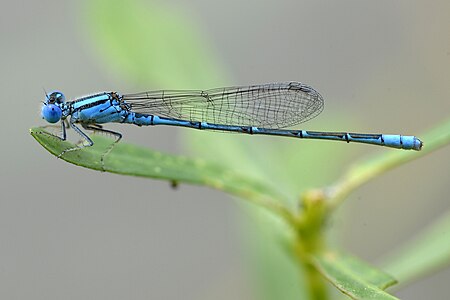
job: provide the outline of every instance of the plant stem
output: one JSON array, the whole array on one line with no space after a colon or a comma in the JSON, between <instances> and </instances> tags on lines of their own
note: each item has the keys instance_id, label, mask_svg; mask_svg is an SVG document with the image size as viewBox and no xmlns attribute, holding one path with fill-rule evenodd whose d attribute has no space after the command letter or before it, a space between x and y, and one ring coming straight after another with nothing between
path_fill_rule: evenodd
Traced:
<instances>
[{"instance_id":1,"label":"plant stem","mask_svg":"<svg viewBox=\"0 0 450 300\"><path fill-rule=\"evenodd\" d=\"M316 300L323 300L328 299L328 295L326 286L326 282L315 266L311 262L311 257L316 253L322 250L323 246L324 231L323 230L324 219L326 216L325 195L319 190L311 190L302 195L302 201L303 209L298 218L297 227L298 239L296 247L296 253L299 261L305 273L306 279L306 286L308 289L309 299Z\"/></svg>"},{"instance_id":2,"label":"plant stem","mask_svg":"<svg viewBox=\"0 0 450 300\"><path fill-rule=\"evenodd\" d=\"M314 300L324 300L328 299L328 295L326 287L326 283L323 277L312 264L308 263L304 267L307 282L306 286L310 289L308 291L309 295L309 299Z\"/></svg>"}]
</instances>

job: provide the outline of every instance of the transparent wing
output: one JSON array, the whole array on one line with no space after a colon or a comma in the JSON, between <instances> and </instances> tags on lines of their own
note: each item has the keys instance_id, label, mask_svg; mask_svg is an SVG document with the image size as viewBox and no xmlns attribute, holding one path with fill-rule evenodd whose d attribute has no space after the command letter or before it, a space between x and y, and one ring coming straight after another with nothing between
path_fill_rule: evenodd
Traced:
<instances>
[{"instance_id":1,"label":"transparent wing","mask_svg":"<svg viewBox=\"0 0 450 300\"><path fill-rule=\"evenodd\" d=\"M132 111L138 113L155 115L170 118L211 123L244 126L254 126L276 128L290 127L309 120L320 114L323 109L324 103L322 96L311 87L297 82L275 83L260 85L237 87L227 87L202 91L196 90L189 91L163 90L123 95L123 99L130 107Z\"/></svg>"}]
</instances>

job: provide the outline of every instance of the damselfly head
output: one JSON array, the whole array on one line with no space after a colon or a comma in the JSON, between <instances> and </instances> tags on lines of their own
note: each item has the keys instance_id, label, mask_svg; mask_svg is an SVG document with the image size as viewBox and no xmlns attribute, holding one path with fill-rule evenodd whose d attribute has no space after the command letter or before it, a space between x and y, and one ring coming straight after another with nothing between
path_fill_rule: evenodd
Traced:
<instances>
[{"instance_id":1,"label":"damselfly head","mask_svg":"<svg viewBox=\"0 0 450 300\"><path fill-rule=\"evenodd\" d=\"M61 119L62 113L61 105L65 102L65 97L61 92L57 91L54 91L46 95L46 99L43 104L41 111L41 115L43 119L50 123L55 123L59 121Z\"/></svg>"}]
</instances>

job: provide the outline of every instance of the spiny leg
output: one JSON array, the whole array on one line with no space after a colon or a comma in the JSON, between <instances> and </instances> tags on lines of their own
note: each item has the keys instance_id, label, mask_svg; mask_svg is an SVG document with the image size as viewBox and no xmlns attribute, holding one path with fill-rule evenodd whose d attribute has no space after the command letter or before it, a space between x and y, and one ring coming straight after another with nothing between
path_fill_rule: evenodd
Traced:
<instances>
[{"instance_id":1,"label":"spiny leg","mask_svg":"<svg viewBox=\"0 0 450 300\"><path fill-rule=\"evenodd\" d=\"M65 120L61 120L60 132L60 136L50 133L45 132L41 132L42 134L46 134L50 136L56 137L61 140L64 141L66 140L66 127L69 128L70 128L70 126L66 118ZM42 126L42 128L53 128L58 127L55 125L44 125L46 126Z\"/></svg>"},{"instance_id":2,"label":"spiny leg","mask_svg":"<svg viewBox=\"0 0 450 300\"><path fill-rule=\"evenodd\" d=\"M68 123L70 128L71 126L82 138L83 139L88 142L88 145L85 145L83 141L80 146L75 147L66 149L59 154L58 157L59 158L63 155L68 152L79 150L85 147L89 147L93 145L94 144L87 134L86 134L78 127L73 123L71 118L70 123ZM64 122L61 122L62 126L63 132L61 139L64 140L66 139L66 134Z\"/></svg>"},{"instance_id":3,"label":"spiny leg","mask_svg":"<svg viewBox=\"0 0 450 300\"><path fill-rule=\"evenodd\" d=\"M101 159L102 171L104 171L104 159L112 150L116 144L120 141L122 137L121 133L105 129L100 125L98 124L90 124L88 125L83 125L83 128L94 131L95 132L100 132L112 135L116 137L116 139L107 149L101 156Z\"/></svg>"}]
</instances>

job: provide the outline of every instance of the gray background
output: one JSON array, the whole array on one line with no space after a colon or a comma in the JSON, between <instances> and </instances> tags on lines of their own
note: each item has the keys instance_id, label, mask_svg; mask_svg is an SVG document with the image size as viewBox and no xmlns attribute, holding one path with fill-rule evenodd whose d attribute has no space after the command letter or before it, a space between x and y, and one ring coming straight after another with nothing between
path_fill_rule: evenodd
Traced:
<instances>
[{"instance_id":1,"label":"gray background","mask_svg":"<svg viewBox=\"0 0 450 300\"><path fill-rule=\"evenodd\" d=\"M27 132L30 127L44 124L39 115L39 105L43 98L43 89L60 89L70 97L105 90L132 90L117 74L108 74L92 50L82 30L81 6L77 2L47 0L43 1L1 1L0 18L2 114L1 122L0 277L0 299L242 299L251 296L251 276L244 266L237 219L244 217L237 204L224 194L200 187L183 186L174 191L164 182L106 174L75 167L55 158L41 148ZM241 84L289 80L303 80L318 88L327 100L326 109L320 118L332 118L333 114L347 114L361 124L355 131L420 133L448 117L450 109L450 5L448 1L242 1L170 0L169 2L197 20L236 82ZM440 215L448 206L449 184L449 149L447 148L386 174L358 190L344 207L349 211L335 222L343 232L343 243L347 249L372 262ZM143 129L123 128L127 140L172 153L185 153L177 138L181 131L167 128ZM406 299L443 298L449 291L450 270L445 270L399 292L398 296ZM376 202L373 193L395 194L395 202Z\"/></svg>"}]
</instances>

